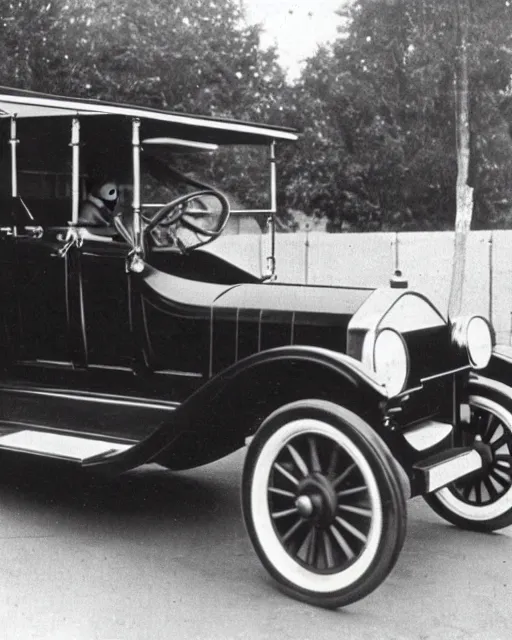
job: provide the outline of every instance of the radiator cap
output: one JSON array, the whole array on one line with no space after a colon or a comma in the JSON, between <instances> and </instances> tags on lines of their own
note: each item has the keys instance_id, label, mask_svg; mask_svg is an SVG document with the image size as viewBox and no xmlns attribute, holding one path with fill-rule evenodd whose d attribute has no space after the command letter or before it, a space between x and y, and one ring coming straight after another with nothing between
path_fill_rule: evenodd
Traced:
<instances>
[{"instance_id":1,"label":"radiator cap","mask_svg":"<svg viewBox=\"0 0 512 640\"><path fill-rule=\"evenodd\" d=\"M393 288L408 288L408 282L403 276L401 270L396 269L393 276L390 280L390 287Z\"/></svg>"}]
</instances>

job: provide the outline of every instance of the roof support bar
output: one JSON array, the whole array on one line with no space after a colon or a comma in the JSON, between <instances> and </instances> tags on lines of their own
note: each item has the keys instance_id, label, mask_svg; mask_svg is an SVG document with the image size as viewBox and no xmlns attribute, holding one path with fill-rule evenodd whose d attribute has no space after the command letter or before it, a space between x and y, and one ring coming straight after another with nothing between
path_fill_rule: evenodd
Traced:
<instances>
[{"instance_id":1,"label":"roof support bar","mask_svg":"<svg viewBox=\"0 0 512 640\"><path fill-rule=\"evenodd\" d=\"M133 214L133 222L134 244L135 251L139 254L142 250L141 225L141 186L140 163L141 146L140 137L140 118L132 118L132 152L133 174L133 198L132 202Z\"/></svg>"},{"instance_id":2,"label":"roof support bar","mask_svg":"<svg viewBox=\"0 0 512 640\"><path fill-rule=\"evenodd\" d=\"M270 203L271 212L275 214L277 211L277 190L276 165L275 144L274 140L270 145L270 191L271 205Z\"/></svg>"},{"instance_id":3,"label":"roof support bar","mask_svg":"<svg viewBox=\"0 0 512 640\"><path fill-rule=\"evenodd\" d=\"M275 141L272 141L269 148L270 156L270 214L267 220L267 225L270 237L270 254L267 258L267 269L266 278L270 280L276 280L276 274L275 241L275 217L277 210L277 192Z\"/></svg>"},{"instance_id":4,"label":"roof support bar","mask_svg":"<svg viewBox=\"0 0 512 640\"><path fill-rule=\"evenodd\" d=\"M17 171L17 146L19 142L17 138L17 128L16 113L11 117L10 124L10 138L9 143L11 146L11 193L13 198L17 198L18 194Z\"/></svg>"},{"instance_id":5,"label":"roof support bar","mask_svg":"<svg viewBox=\"0 0 512 640\"><path fill-rule=\"evenodd\" d=\"M72 224L77 224L79 215L80 199L80 122L78 117L74 117L72 120L71 136L72 158Z\"/></svg>"}]
</instances>

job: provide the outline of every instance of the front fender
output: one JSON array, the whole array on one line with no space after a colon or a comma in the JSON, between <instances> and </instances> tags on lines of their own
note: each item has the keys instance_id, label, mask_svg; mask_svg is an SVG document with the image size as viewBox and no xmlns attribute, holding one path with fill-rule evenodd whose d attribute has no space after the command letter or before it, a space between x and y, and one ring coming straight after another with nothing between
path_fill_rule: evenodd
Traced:
<instances>
[{"instance_id":1,"label":"front fender","mask_svg":"<svg viewBox=\"0 0 512 640\"><path fill-rule=\"evenodd\" d=\"M472 373L469 381L468 390L470 395L481 395L483 394L501 404L507 404L509 408L512 408L512 387L501 381L476 373Z\"/></svg>"},{"instance_id":2,"label":"front fender","mask_svg":"<svg viewBox=\"0 0 512 640\"><path fill-rule=\"evenodd\" d=\"M211 379L178 408L173 416L173 421L180 424L181 436L157 455L155 461L174 469L188 468L212 462L242 447L246 438L254 433L263 419L278 407L290 401L312 398L326 398L344 405L366 416L371 423L381 425L382 407L388 398L384 388L361 363L343 354L320 348L296 346L285 346L254 354L234 364Z\"/></svg>"},{"instance_id":3,"label":"front fender","mask_svg":"<svg viewBox=\"0 0 512 640\"><path fill-rule=\"evenodd\" d=\"M380 384L370 370L359 361L349 356L326 348L294 345L290 346L279 347L256 353L232 365L216 376L210 382L219 381L236 377L246 372L255 370L262 366L266 366L284 361L288 362L292 361L318 365L340 376L354 387L367 389L382 399L387 399L388 396L384 386Z\"/></svg>"},{"instance_id":4,"label":"front fender","mask_svg":"<svg viewBox=\"0 0 512 640\"><path fill-rule=\"evenodd\" d=\"M212 378L195 392L172 413L169 420L158 428L147 438L125 452L92 461L87 466L104 467L118 472L149 462L156 462L175 470L190 468L213 462L244 446L245 439L254 433L263 419L280 406L291 401L309 399L327 399L359 413L383 436L386 431L381 429L382 409L388 398L385 389L360 362L349 357L323 348L296 346L285 346L257 353L237 362Z\"/></svg>"}]
</instances>

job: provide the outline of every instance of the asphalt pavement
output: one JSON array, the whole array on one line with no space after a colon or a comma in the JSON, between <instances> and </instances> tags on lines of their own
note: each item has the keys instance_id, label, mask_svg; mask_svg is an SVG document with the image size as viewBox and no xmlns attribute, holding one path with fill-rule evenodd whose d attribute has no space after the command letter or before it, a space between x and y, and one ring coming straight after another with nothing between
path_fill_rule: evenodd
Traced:
<instances>
[{"instance_id":1,"label":"asphalt pavement","mask_svg":"<svg viewBox=\"0 0 512 640\"><path fill-rule=\"evenodd\" d=\"M326 611L302 604L282 595L261 566L247 538L240 513L239 492L243 455L239 452L219 462L193 471L174 474L152 465L113 479L86 477L53 464L12 464L0 459L0 640L223 640L247 638L281 640L392 640L508 640L512 626L512 528L490 536L462 531L442 522L421 499L410 500L408 532L403 551L392 574L373 594L344 610Z\"/></svg>"}]
</instances>

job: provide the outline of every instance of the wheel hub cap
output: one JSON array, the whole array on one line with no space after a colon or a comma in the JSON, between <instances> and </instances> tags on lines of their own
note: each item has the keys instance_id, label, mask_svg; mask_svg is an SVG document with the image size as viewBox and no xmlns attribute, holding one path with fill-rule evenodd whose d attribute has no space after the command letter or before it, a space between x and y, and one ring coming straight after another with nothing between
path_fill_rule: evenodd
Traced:
<instances>
[{"instance_id":1,"label":"wheel hub cap","mask_svg":"<svg viewBox=\"0 0 512 640\"><path fill-rule=\"evenodd\" d=\"M299 494L296 500L296 506L300 514L303 518L313 520L320 525L325 527L330 525L335 517L337 506L337 498L331 482L322 474L316 473L305 478L299 485Z\"/></svg>"},{"instance_id":2,"label":"wheel hub cap","mask_svg":"<svg viewBox=\"0 0 512 640\"><path fill-rule=\"evenodd\" d=\"M300 495L297 499L295 504L300 514L303 518L309 518L313 514L314 508L313 502L309 495Z\"/></svg>"}]
</instances>

